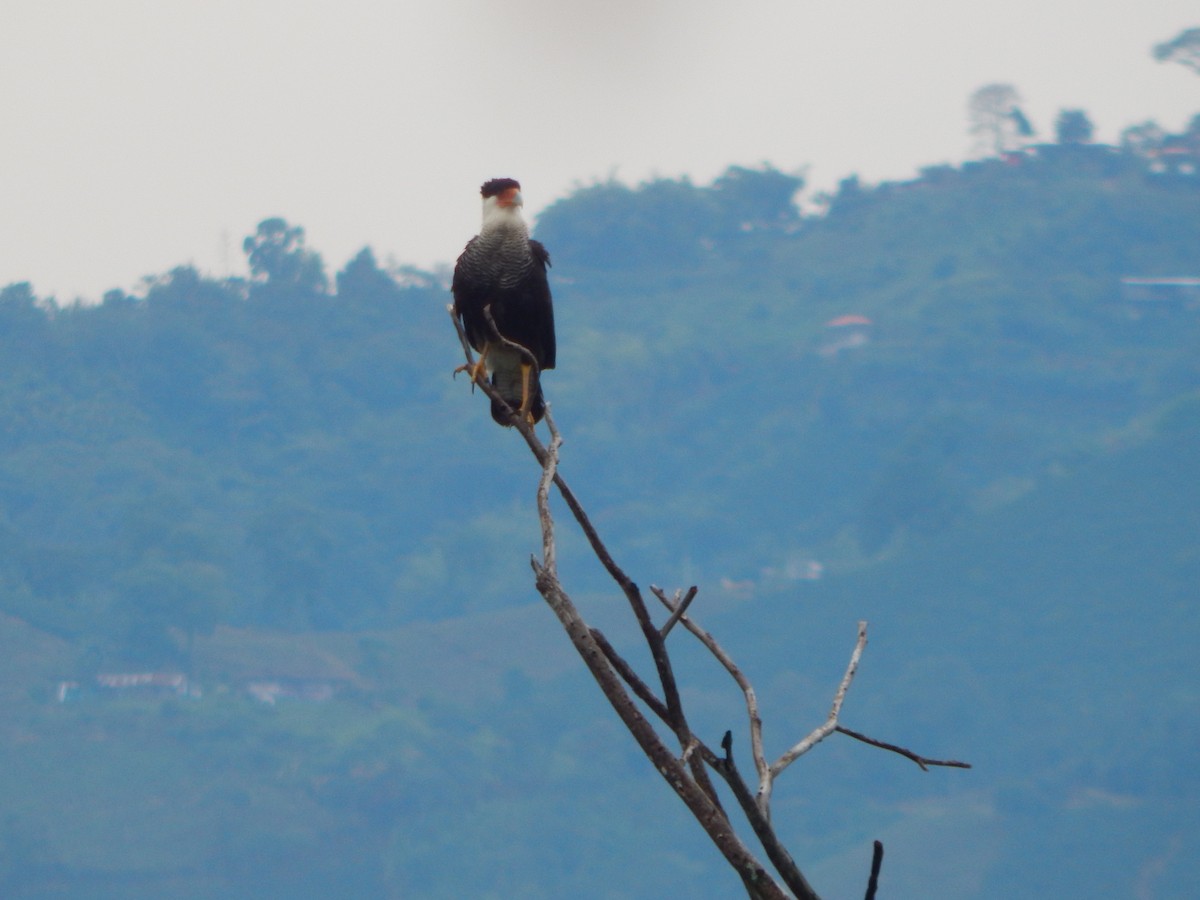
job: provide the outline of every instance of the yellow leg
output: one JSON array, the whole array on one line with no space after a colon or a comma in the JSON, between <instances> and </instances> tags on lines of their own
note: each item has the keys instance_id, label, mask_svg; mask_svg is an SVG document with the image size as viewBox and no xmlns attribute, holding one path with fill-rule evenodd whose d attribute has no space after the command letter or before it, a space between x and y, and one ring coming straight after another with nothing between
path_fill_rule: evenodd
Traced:
<instances>
[{"instance_id":1,"label":"yellow leg","mask_svg":"<svg viewBox=\"0 0 1200 900\"><path fill-rule=\"evenodd\" d=\"M532 366L525 363L521 363L522 385L521 405L518 413L528 421L530 425L534 424L530 411L532 396L531 398L530 385L532 370Z\"/></svg>"},{"instance_id":2,"label":"yellow leg","mask_svg":"<svg viewBox=\"0 0 1200 900\"><path fill-rule=\"evenodd\" d=\"M486 379L486 375L485 360L487 355L488 347L486 346L474 364L465 364L460 366L455 369L453 375L462 372L468 372L473 383L483 383Z\"/></svg>"}]
</instances>

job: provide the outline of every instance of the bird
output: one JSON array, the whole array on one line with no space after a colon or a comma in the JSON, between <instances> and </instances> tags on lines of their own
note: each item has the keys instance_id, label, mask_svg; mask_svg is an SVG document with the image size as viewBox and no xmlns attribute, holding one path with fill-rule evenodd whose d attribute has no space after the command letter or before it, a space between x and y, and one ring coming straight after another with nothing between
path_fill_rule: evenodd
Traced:
<instances>
[{"instance_id":1,"label":"bird","mask_svg":"<svg viewBox=\"0 0 1200 900\"><path fill-rule=\"evenodd\" d=\"M490 383L504 402L492 399L491 416L498 423L509 428L513 423L505 404L532 426L544 418L545 404L539 374L556 366L556 348L553 305L547 272L550 262L548 251L539 241L531 239L522 213L523 201L519 182L511 178L494 178L481 185L482 223L479 234L470 240L456 262L451 285L455 312L472 347L480 354L476 362L455 370L468 372L475 383L490 373ZM517 344L528 352L527 356L508 344ZM485 311L490 312L495 328L488 323ZM497 331L504 341L496 340Z\"/></svg>"}]
</instances>

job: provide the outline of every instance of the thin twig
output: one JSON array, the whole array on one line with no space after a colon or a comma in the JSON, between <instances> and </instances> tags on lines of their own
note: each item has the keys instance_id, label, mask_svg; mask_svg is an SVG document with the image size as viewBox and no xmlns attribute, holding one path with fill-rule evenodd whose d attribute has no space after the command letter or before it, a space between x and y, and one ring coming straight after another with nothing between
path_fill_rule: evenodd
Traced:
<instances>
[{"instance_id":1,"label":"thin twig","mask_svg":"<svg viewBox=\"0 0 1200 900\"><path fill-rule=\"evenodd\" d=\"M617 673L633 691L666 725L670 726L670 715L665 704L661 701L637 674L625 659L619 655L599 629L591 628L591 635Z\"/></svg>"},{"instance_id":2,"label":"thin twig","mask_svg":"<svg viewBox=\"0 0 1200 900\"><path fill-rule=\"evenodd\" d=\"M475 363L473 352L468 339L459 319L457 310L454 304L447 304L447 309L455 326L456 331L459 337L466 360L465 370L471 371ZM454 375L465 369L461 368L454 370Z\"/></svg>"},{"instance_id":3,"label":"thin twig","mask_svg":"<svg viewBox=\"0 0 1200 900\"><path fill-rule=\"evenodd\" d=\"M725 780L772 863L786 884L800 900L817 900L818 896L775 833L770 821L747 786L735 764L732 752L732 732L726 731L721 744L725 757L718 757L702 743L699 748L707 763Z\"/></svg>"},{"instance_id":4,"label":"thin twig","mask_svg":"<svg viewBox=\"0 0 1200 900\"><path fill-rule=\"evenodd\" d=\"M837 724L834 730L867 744L875 747L893 752L911 760L923 770L928 772L928 767L950 767L968 769L972 768L971 764L965 762L953 760L939 760L925 757L903 747L871 738L863 734Z\"/></svg>"},{"instance_id":5,"label":"thin twig","mask_svg":"<svg viewBox=\"0 0 1200 900\"><path fill-rule=\"evenodd\" d=\"M484 377L478 380L472 379L472 391L476 385L491 400L499 402L509 414L511 424L523 435L540 465L545 466L545 455L547 451L538 438L534 429L530 422L517 414L491 383ZM469 341L453 304L449 304L447 308L459 338L466 360L466 370L473 370L475 361ZM495 326L488 307L484 311L486 319L493 331L493 337L531 359L532 355L527 349L506 339L495 330ZM455 369L455 374L463 369ZM536 359L532 363L536 368Z\"/></svg>"},{"instance_id":6,"label":"thin twig","mask_svg":"<svg viewBox=\"0 0 1200 900\"><path fill-rule=\"evenodd\" d=\"M528 363L532 370L531 383L536 383L540 377L540 365L533 352L523 345L513 341L501 334L491 312L491 304L483 306L482 314L495 340L504 346L516 352ZM504 407L514 421L523 418L507 401L501 398ZM526 423L532 431L532 423ZM522 397L523 404L526 398Z\"/></svg>"},{"instance_id":7,"label":"thin twig","mask_svg":"<svg viewBox=\"0 0 1200 900\"><path fill-rule=\"evenodd\" d=\"M762 725L755 690L748 679L728 654L713 637L689 616L680 612L678 619L713 655L728 672L743 693L747 709L752 756L760 784L770 775L763 748ZM655 586L651 586L651 591L674 615L679 607L669 599L663 590ZM763 813L769 817L769 810L763 806Z\"/></svg>"},{"instance_id":8,"label":"thin twig","mask_svg":"<svg viewBox=\"0 0 1200 900\"><path fill-rule=\"evenodd\" d=\"M500 332L491 312L491 304L483 306L482 314L494 338L503 345L515 351L524 358L532 368L534 376L540 376L540 367L537 359L530 349L523 345L509 339Z\"/></svg>"},{"instance_id":9,"label":"thin twig","mask_svg":"<svg viewBox=\"0 0 1200 900\"><path fill-rule=\"evenodd\" d=\"M871 870L867 890L865 896L865 900L875 900L878 887L878 883L884 852L883 843L876 839L873 844L873 850Z\"/></svg>"},{"instance_id":10,"label":"thin twig","mask_svg":"<svg viewBox=\"0 0 1200 900\"><path fill-rule=\"evenodd\" d=\"M680 602L678 591L676 595L677 606L660 630L661 637L665 640L672 629L679 620L686 612L687 609L695 598L699 589L695 586L691 586Z\"/></svg>"},{"instance_id":11,"label":"thin twig","mask_svg":"<svg viewBox=\"0 0 1200 900\"><path fill-rule=\"evenodd\" d=\"M542 524L543 546L543 566L557 578L555 542L553 538L553 526L548 499L550 485L557 471L558 451L561 445L561 437L551 423L551 438L536 495L539 515L545 517Z\"/></svg>"},{"instance_id":12,"label":"thin twig","mask_svg":"<svg viewBox=\"0 0 1200 900\"><path fill-rule=\"evenodd\" d=\"M867 642L867 623L861 620L858 624L858 636L849 663L837 690L828 717L824 723L790 748L770 765L766 778L760 780L759 801L764 809L768 808L770 796L774 779L794 761L828 736L837 726L841 708L848 690L857 670L862 654Z\"/></svg>"}]
</instances>

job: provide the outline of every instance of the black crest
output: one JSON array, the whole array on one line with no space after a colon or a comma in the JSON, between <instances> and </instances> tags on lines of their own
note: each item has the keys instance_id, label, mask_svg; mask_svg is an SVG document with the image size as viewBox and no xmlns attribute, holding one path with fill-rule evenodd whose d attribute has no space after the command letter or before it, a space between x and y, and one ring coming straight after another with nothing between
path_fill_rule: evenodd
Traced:
<instances>
[{"instance_id":1,"label":"black crest","mask_svg":"<svg viewBox=\"0 0 1200 900\"><path fill-rule=\"evenodd\" d=\"M481 194L484 199L498 195L511 188L520 189L520 185L517 180L510 178L497 178L485 182L481 187Z\"/></svg>"}]
</instances>

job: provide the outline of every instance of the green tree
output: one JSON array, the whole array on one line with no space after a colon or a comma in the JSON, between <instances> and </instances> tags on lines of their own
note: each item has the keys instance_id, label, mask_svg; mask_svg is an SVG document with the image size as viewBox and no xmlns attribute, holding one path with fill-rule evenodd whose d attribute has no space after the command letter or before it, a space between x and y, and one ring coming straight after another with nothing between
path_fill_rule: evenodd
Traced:
<instances>
[{"instance_id":1,"label":"green tree","mask_svg":"<svg viewBox=\"0 0 1200 900\"><path fill-rule=\"evenodd\" d=\"M798 221L799 215L795 202L796 195L803 187L805 182L802 176L783 173L769 166L755 169L731 165L712 185L711 191L727 225L740 230L761 227L777 227Z\"/></svg>"},{"instance_id":2,"label":"green tree","mask_svg":"<svg viewBox=\"0 0 1200 900\"><path fill-rule=\"evenodd\" d=\"M291 628L320 627L315 623L331 605L330 572L327 563L338 536L328 530L319 511L297 498L280 498L266 505L248 525L247 543L257 557L266 584L259 613L265 620Z\"/></svg>"},{"instance_id":3,"label":"green tree","mask_svg":"<svg viewBox=\"0 0 1200 900\"><path fill-rule=\"evenodd\" d=\"M378 267L373 251L368 247L364 247L336 276L337 295L361 297L387 296L396 290L396 286L388 274Z\"/></svg>"},{"instance_id":4,"label":"green tree","mask_svg":"<svg viewBox=\"0 0 1200 900\"><path fill-rule=\"evenodd\" d=\"M712 235L716 216L710 191L697 187L688 180L655 179L634 189L614 181L596 184L582 189L570 197L555 202L538 216L537 236L546 242L555 260L600 268L627 267L652 264L667 258L688 265L695 264L702 256L702 239Z\"/></svg>"},{"instance_id":5,"label":"green tree","mask_svg":"<svg viewBox=\"0 0 1200 900\"><path fill-rule=\"evenodd\" d=\"M290 287L322 293L328 287L322 259L316 252L306 249L304 228L290 225L282 218L276 217L260 221L255 234L246 238L243 245L253 277L257 281L276 286Z\"/></svg>"},{"instance_id":6,"label":"green tree","mask_svg":"<svg viewBox=\"0 0 1200 900\"><path fill-rule=\"evenodd\" d=\"M18 343L28 338L32 332L40 333L47 323L46 311L40 306L29 282L22 282L9 285L0 290L0 319L5 337Z\"/></svg>"},{"instance_id":7,"label":"green tree","mask_svg":"<svg viewBox=\"0 0 1200 900\"><path fill-rule=\"evenodd\" d=\"M1200 27L1185 29L1171 40L1156 45L1153 49L1153 57L1160 62L1167 61L1177 62L1200 74Z\"/></svg>"},{"instance_id":8,"label":"green tree","mask_svg":"<svg viewBox=\"0 0 1200 900\"><path fill-rule=\"evenodd\" d=\"M1200 114L1196 114L1189 122L1187 127L1181 136L1183 142L1186 146L1190 147L1193 153L1200 155Z\"/></svg>"},{"instance_id":9,"label":"green tree","mask_svg":"<svg viewBox=\"0 0 1200 900\"><path fill-rule=\"evenodd\" d=\"M1005 84L991 84L979 88L971 95L968 106L969 132L973 139L975 152L981 155L995 155L1019 149L1034 133L1034 129L1020 108L1021 97L1013 86Z\"/></svg>"},{"instance_id":10,"label":"green tree","mask_svg":"<svg viewBox=\"0 0 1200 900\"><path fill-rule=\"evenodd\" d=\"M1087 144L1093 140L1094 132L1093 124L1085 111L1080 109L1062 109L1059 114L1055 124L1056 139L1059 144Z\"/></svg>"},{"instance_id":11,"label":"green tree","mask_svg":"<svg viewBox=\"0 0 1200 900\"><path fill-rule=\"evenodd\" d=\"M1167 138L1167 134L1156 122L1148 121L1143 123L1125 128L1121 133L1120 140L1120 145L1125 152L1140 156L1145 156L1159 149Z\"/></svg>"},{"instance_id":12,"label":"green tree","mask_svg":"<svg viewBox=\"0 0 1200 900\"><path fill-rule=\"evenodd\" d=\"M178 629L185 637L186 645L182 649L186 663L195 636L210 634L220 620L228 615L230 595L222 571L217 565L197 560L174 561L157 554L152 554L116 576L119 599L113 612L113 624L118 630L119 649L132 660L156 665L177 659L180 649L171 637L170 629Z\"/></svg>"}]
</instances>

